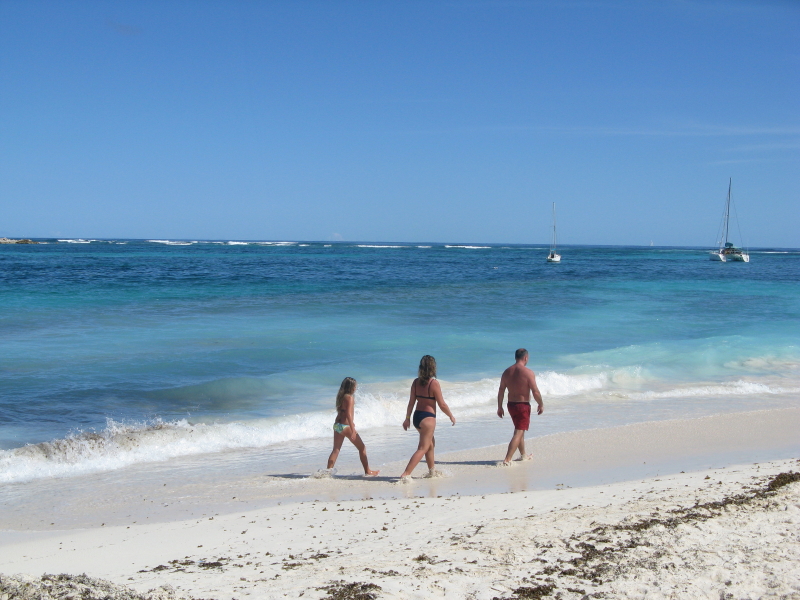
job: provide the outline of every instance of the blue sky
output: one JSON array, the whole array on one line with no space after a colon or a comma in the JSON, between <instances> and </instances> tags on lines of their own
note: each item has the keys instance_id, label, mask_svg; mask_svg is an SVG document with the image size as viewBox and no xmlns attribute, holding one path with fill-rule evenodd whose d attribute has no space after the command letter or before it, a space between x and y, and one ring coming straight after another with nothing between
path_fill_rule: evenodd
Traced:
<instances>
[{"instance_id":1,"label":"blue sky","mask_svg":"<svg viewBox=\"0 0 800 600\"><path fill-rule=\"evenodd\" d=\"M711 245L714 241L730 177L746 243L752 246L800 247L800 2L585 1L519 2L23 2L0 0L0 236L412 241L538 243L547 242L551 202L557 202L561 242L587 244Z\"/></svg>"}]
</instances>

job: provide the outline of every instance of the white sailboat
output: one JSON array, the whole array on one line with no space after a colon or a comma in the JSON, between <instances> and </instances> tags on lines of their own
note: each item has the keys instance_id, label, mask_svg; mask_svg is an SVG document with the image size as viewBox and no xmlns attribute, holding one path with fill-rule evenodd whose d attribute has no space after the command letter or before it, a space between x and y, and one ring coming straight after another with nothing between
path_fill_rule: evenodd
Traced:
<instances>
[{"instance_id":1,"label":"white sailboat","mask_svg":"<svg viewBox=\"0 0 800 600\"><path fill-rule=\"evenodd\" d=\"M550 263L560 263L561 259L561 255L556 252L557 247L556 224L555 204L554 201L552 205L553 219L553 228L552 241L549 253L546 260Z\"/></svg>"},{"instance_id":2,"label":"white sailboat","mask_svg":"<svg viewBox=\"0 0 800 600\"><path fill-rule=\"evenodd\" d=\"M719 237L717 244L718 248L710 252L710 260L714 261L725 262L731 261L736 262L749 262L750 258L748 253L737 247L729 240L729 226L731 202L731 188L732 180L729 180L729 188L726 202L724 215ZM737 219L737 228L738 226L738 217ZM739 237L741 238L741 232Z\"/></svg>"}]
</instances>

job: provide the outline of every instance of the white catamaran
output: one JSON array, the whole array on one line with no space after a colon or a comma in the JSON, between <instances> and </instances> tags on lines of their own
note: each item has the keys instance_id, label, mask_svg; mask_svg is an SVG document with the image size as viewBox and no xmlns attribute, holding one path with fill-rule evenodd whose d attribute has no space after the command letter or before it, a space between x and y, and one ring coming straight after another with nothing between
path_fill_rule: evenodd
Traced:
<instances>
[{"instance_id":1,"label":"white catamaran","mask_svg":"<svg viewBox=\"0 0 800 600\"><path fill-rule=\"evenodd\" d=\"M547 257L547 262L556 263L560 263L561 259L561 255L556 252L557 247L556 228L556 223L555 204L554 201L552 205L553 219L553 228L552 241L549 253Z\"/></svg>"},{"instance_id":2,"label":"white catamaran","mask_svg":"<svg viewBox=\"0 0 800 600\"><path fill-rule=\"evenodd\" d=\"M729 240L729 224L731 208L731 186L732 180L729 180L729 187L723 220L721 227L717 244L718 248L710 252L710 260L724 262L732 261L745 262L749 262L750 258L748 253L737 247ZM738 228L738 217L736 220ZM741 240L741 231L739 235Z\"/></svg>"}]
</instances>

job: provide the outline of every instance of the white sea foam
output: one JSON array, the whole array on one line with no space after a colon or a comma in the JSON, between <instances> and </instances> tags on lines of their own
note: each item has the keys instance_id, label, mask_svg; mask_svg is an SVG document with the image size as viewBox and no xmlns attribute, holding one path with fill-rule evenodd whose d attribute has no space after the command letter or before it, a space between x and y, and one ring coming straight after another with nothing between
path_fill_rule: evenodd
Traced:
<instances>
[{"instance_id":1,"label":"white sea foam","mask_svg":"<svg viewBox=\"0 0 800 600\"><path fill-rule=\"evenodd\" d=\"M75 243L86 244L90 243L95 240L88 240L82 239L78 238L80 239L58 239L58 242L69 243Z\"/></svg>"},{"instance_id":2,"label":"white sea foam","mask_svg":"<svg viewBox=\"0 0 800 600\"><path fill-rule=\"evenodd\" d=\"M183 241L161 240L146 240L147 242L154 243L158 243L166 245L174 245L183 246L192 245L198 242Z\"/></svg>"},{"instance_id":3,"label":"white sea foam","mask_svg":"<svg viewBox=\"0 0 800 600\"><path fill-rule=\"evenodd\" d=\"M568 375L550 371L546 371L537 375L537 384L541 392L545 396L570 396L581 393L601 389L608 385L610 378L609 374L605 372L583 375Z\"/></svg>"},{"instance_id":4,"label":"white sea foam","mask_svg":"<svg viewBox=\"0 0 800 600\"><path fill-rule=\"evenodd\" d=\"M363 244L358 244L357 247L364 248L402 248L406 246L396 245L383 245Z\"/></svg>"},{"instance_id":5,"label":"white sea foam","mask_svg":"<svg viewBox=\"0 0 800 600\"><path fill-rule=\"evenodd\" d=\"M473 249L489 249L492 247L490 246L484 246L464 245L446 245L443 247L448 248Z\"/></svg>"},{"instance_id":6,"label":"white sea foam","mask_svg":"<svg viewBox=\"0 0 800 600\"><path fill-rule=\"evenodd\" d=\"M770 395L794 393L800 392L800 388L791 387L771 386L763 383L739 380L734 382L708 385L679 387L661 391L649 391L625 394L629 399L659 399L674 398L707 397L742 396L747 395Z\"/></svg>"},{"instance_id":7,"label":"white sea foam","mask_svg":"<svg viewBox=\"0 0 800 600\"><path fill-rule=\"evenodd\" d=\"M332 468L330 469L320 469L310 475L309 478L316 479L329 479L335 476L337 472L337 468Z\"/></svg>"},{"instance_id":8,"label":"white sea foam","mask_svg":"<svg viewBox=\"0 0 800 600\"><path fill-rule=\"evenodd\" d=\"M427 245L420 245L416 247L418 248L425 249L431 248L433 246Z\"/></svg>"}]
</instances>

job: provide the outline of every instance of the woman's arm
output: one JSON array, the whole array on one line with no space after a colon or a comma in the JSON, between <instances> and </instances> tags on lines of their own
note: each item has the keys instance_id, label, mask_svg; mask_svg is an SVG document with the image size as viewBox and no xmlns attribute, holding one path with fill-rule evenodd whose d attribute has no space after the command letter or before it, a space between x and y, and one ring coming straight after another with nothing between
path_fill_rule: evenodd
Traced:
<instances>
[{"instance_id":1,"label":"woman's arm","mask_svg":"<svg viewBox=\"0 0 800 600\"><path fill-rule=\"evenodd\" d=\"M453 425L455 425L456 421L455 417L452 414L448 406L444 400L443 397L440 384L437 380L433 380L430 389L434 392L434 396L439 407L450 419Z\"/></svg>"},{"instance_id":2,"label":"woman's arm","mask_svg":"<svg viewBox=\"0 0 800 600\"><path fill-rule=\"evenodd\" d=\"M410 392L410 396L409 401L407 406L406 417L403 423L403 427L406 431L410 428L411 416L416 400L415 388L417 379L415 379L411 387Z\"/></svg>"},{"instance_id":3,"label":"woman's arm","mask_svg":"<svg viewBox=\"0 0 800 600\"><path fill-rule=\"evenodd\" d=\"M354 422L354 398L352 394L347 394L344 398L346 410L346 421L350 428L350 433L353 438L357 434Z\"/></svg>"}]
</instances>

